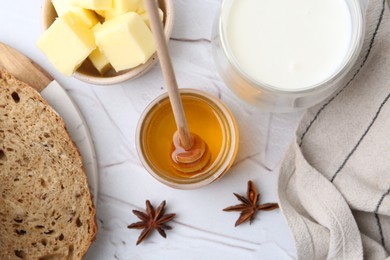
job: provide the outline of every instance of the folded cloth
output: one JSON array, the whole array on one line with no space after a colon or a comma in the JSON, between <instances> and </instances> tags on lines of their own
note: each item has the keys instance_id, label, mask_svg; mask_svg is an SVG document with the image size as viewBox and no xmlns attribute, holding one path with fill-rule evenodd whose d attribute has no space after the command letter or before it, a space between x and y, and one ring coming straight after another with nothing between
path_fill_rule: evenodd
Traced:
<instances>
[{"instance_id":1,"label":"folded cloth","mask_svg":"<svg viewBox=\"0 0 390 260\"><path fill-rule=\"evenodd\" d=\"M366 37L362 52L355 66L345 78L343 86L335 95L323 103L308 110L298 128L295 140L289 147L281 167L278 183L278 193L280 205L295 240L298 259L389 259L390 245L390 69L390 15L386 0L370 0L366 11Z\"/></svg>"}]
</instances>

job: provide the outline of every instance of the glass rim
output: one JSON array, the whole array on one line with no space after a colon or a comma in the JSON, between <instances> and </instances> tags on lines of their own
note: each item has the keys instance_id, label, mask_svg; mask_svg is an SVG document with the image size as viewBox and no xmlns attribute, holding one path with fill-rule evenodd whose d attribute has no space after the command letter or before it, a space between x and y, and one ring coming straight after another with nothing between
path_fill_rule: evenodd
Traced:
<instances>
[{"instance_id":1,"label":"glass rim","mask_svg":"<svg viewBox=\"0 0 390 260\"><path fill-rule=\"evenodd\" d=\"M348 0L355 5L352 6L356 9L356 13L355 17L351 12L352 32L353 37L351 40L347 53L344 58L342 63L339 65L337 70L325 79L318 83L298 89L290 90L281 88L256 80L247 73L242 70L233 53L230 47L225 33L224 26L225 22L223 18L227 17L226 12L230 12L229 4L232 4L234 0L222 0L219 14L216 21L218 33L220 34L220 43L227 60L232 67L242 78L246 82L260 90L274 93L291 94L298 94L309 93L326 89L330 83L337 81L338 78L345 73L349 66L350 66L355 62L363 44L365 27L364 20L364 16L362 2L359 0ZM351 10L349 4L347 9ZM356 24L353 23L355 19Z\"/></svg>"}]
</instances>

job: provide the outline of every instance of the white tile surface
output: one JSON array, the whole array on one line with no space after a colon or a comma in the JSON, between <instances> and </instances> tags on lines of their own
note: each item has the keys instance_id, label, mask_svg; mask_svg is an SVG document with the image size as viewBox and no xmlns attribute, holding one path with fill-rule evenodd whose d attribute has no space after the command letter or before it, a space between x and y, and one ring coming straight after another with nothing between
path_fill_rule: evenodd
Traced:
<instances>
[{"instance_id":1,"label":"white tile surface","mask_svg":"<svg viewBox=\"0 0 390 260\"><path fill-rule=\"evenodd\" d=\"M84 114L94 142L99 166L100 181L97 211L97 220L99 224L98 236L88 253L86 259L293 259L295 255L294 244L286 224L279 210L268 212L260 212L252 225L245 224L234 229L234 223L239 214L222 212L223 208L238 203L231 192L245 193L247 180L252 179L262 193L261 202L276 201L276 182L278 163L286 146L292 137L301 113L278 115L265 113L244 103L233 95L217 75L211 57L210 37L212 24L221 0L175 0L176 16L170 48L180 86L206 90L218 96L230 107L238 122L240 133L240 148L236 163L228 174L220 181L202 189L190 191L175 190L159 183L149 176L139 162L135 148L135 130L140 114L148 103L164 91L162 77L158 66L154 67L149 73L138 79L118 85L104 87L87 84L72 78L68 78L58 73L37 48L35 43L41 32L40 18L42 1L38 0L3 1L0 11L0 41L10 45L26 54L40 64L65 88ZM179 214L172 224L174 230L166 232L169 237L165 240L157 234L153 234L149 239L139 246L134 246L140 231L126 229L127 225L138 220L130 211L135 208L143 209L145 199L150 199L155 205L166 199L168 204L167 211ZM262 152L266 147L267 153Z\"/></svg>"}]
</instances>

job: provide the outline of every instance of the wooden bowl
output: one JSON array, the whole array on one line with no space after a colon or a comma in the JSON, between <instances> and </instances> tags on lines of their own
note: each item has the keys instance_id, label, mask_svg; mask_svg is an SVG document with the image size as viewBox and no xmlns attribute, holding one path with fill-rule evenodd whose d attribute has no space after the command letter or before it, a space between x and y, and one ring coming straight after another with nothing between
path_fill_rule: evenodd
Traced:
<instances>
[{"instance_id":1,"label":"wooden bowl","mask_svg":"<svg viewBox=\"0 0 390 260\"><path fill-rule=\"evenodd\" d=\"M100 85L108 85L115 84L137 78L150 70L157 61L157 52L144 64L142 64L134 68L117 72L113 69L102 75L96 70L88 59L85 60L81 67L76 70L73 76L78 79L88 83ZM159 7L164 13L164 20L163 20L165 36L168 41L172 32L174 16L174 7L173 0L158 0ZM57 16L57 14L50 0L44 0L43 6L42 21L43 29L46 30L53 23Z\"/></svg>"}]
</instances>

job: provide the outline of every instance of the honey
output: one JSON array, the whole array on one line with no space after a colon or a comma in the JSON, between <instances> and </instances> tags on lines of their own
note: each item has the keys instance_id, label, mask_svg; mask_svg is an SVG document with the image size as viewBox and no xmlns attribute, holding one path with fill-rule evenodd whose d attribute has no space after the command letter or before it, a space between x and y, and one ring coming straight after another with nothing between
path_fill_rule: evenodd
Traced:
<instances>
[{"instance_id":1,"label":"honey","mask_svg":"<svg viewBox=\"0 0 390 260\"><path fill-rule=\"evenodd\" d=\"M149 125L146 131L146 146L147 152L153 162L155 162L156 167L169 174L190 178L194 176L194 174L183 174L173 169L172 162L172 142L174 134L177 131L176 126L169 100L167 100L160 104L150 117L148 124ZM223 141L222 128L218 119L215 113L205 101L197 99L196 97L186 96L181 97L189 129L192 133L196 134L205 142L209 149L211 157L207 164L203 169L209 167L215 160L219 154Z\"/></svg>"},{"instance_id":2,"label":"honey","mask_svg":"<svg viewBox=\"0 0 390 260\"><path fill-rule=\"evenodd\" d=\"M174 166L173 161L172 151L174 151L173 140L174 135L177 130L170 102L167 96L158 98L147 108L142 117L137 132L138 147L138 152L144 165L152 175L161 181L171 186L178 188L193 188L198 185L190 185L200 183L207 184L217 179L225 173L232 163L237 152L238 140L237 128L235 122L227 108L217 99L213 97L208 97L209 94L199 91L187 89L181 92L182 101L188 126L191 133L199 136L207 146L207 153L210 153L208 162L201 169L191 172L185 172L177 170ZM187 187L177 187L177 185L183 185Z\"/></svg>"}]
</instances>

